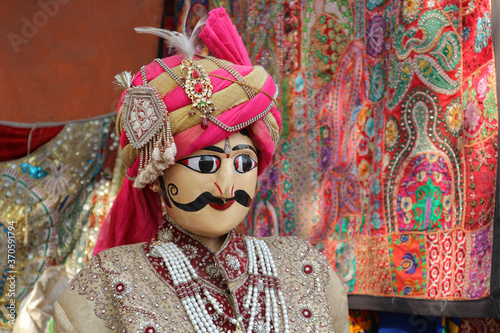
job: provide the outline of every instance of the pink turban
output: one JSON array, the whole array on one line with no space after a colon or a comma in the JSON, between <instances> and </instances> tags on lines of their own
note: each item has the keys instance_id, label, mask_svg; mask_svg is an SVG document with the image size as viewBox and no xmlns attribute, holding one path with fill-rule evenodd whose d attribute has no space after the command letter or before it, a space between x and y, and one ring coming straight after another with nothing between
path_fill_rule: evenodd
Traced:
<instances>
[{"instance_id":1,"label":"pink turban","mask_svg":"<svg viewBox=\"0 0 500 333\"><path fill-rule=\"evenodd\" d=\"M213 91L210 98L215 108L208 120L208 126L199 114L192 115L192 106L195 101L188 97L187 92L179 83L182 71L183 56L177 55L153 62L146 66L144 71L137 73L132 80L132 88L146 84L155 88L158 98L162 100L166 109L165 121L169 123L177 151L174 160L178 160L198 150L216 143L244 128L248 129L259 151L259 175L270 162L277 144L281 123L281 117L274 100L277 94L277 87L272 78L262 67L252 65L242 40L224 8L218 8L210 12L205 26L199 36L214 57L195 56L194 58L208 74ZM111 247L151 240L155 235L162 218L162 208L159 196L148 187L134 182L149 162L148 157L152 152L144 153L144 148L137 148L130 136L131 128L123 125L129 120L122 117L127 95L125 91L118 109L117 129L123 150L122 158L127 167L127 176L100 233L94 254Z\"/></svg>"}]
</instances>

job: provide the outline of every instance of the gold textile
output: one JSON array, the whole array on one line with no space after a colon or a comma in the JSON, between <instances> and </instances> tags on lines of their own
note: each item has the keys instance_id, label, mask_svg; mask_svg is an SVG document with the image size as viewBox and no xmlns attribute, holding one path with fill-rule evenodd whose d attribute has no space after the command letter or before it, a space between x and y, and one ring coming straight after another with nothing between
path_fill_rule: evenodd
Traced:
<instances>
[{"instance_id":1,"label":"gold textile","mask_svg":"<svg viewBox=\"0 0 500 333\"><path fill-rule=\"evenodd\" d=\"M157 332L195 332L174 289L154 268L148 258L145 243L141 243L108 249L95 256L77 275L63 292L54 305L54 332L142 332L147 325L156 324ZM264 239L273 255L279 275L289 317L290 332L303 332L348 333L349 329L346 293L340 281L323 256L311 245L297 238L289 237L269 237ZM239 289L248 282L248 274L244 272L239 279L228 283L227 287L232 295L237 295ZM128 284L128 289L124 296L118 297L113 287L119 281ZM234 299L236 306L244 299ZM224 270L218 271L225 276ZM211 288L215 293L217 288Z\"/></svg>"}]
</instances>

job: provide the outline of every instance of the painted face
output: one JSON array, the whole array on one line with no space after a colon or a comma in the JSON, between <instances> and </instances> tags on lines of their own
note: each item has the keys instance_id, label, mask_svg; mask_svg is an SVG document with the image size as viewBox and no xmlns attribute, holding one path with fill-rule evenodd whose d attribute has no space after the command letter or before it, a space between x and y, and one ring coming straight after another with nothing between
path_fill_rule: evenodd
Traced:
<instances>
[{"instance_id":1,"label":"painted face","mask_svg":"<svg viewBox=\"0 0 500 333\"><path fill-rule=\"evenodd\" d=\"M208 242L223 236L239 224L247 214L255 193L257 177L257 171L258 160L255 146L250 138L240 133L236 133L214 145L200 150L180 160L165 171L164 182L167 198L167 212L178 225Z\"/></svg>"}]
</instances>

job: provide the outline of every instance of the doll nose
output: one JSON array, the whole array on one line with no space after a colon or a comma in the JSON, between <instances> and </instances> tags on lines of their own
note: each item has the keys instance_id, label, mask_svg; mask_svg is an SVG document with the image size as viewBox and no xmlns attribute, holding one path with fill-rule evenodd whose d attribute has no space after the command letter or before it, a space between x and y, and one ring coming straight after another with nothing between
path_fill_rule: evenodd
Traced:
<instances>
[{"instance_id":1,"label":"doll nose","mask_svg":"<svg viewBox=\"0 0 500 333\"><path fill-rule=\"evenodd\" d=\"M221 197L225 199L229 198L233 196L234 183L234 179L233 164L232 159L223 159L223 160L219 169L216 173L216 176L214 184L216 188L216 192L214 195L218 197Z\"/></svg>"}]
</instances>

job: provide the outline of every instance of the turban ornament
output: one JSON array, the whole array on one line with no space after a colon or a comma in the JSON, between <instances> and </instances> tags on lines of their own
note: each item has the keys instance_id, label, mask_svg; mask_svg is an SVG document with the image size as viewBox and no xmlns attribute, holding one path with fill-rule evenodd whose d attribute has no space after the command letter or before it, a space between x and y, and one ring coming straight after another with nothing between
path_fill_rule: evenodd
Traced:
<instances>
[{"instance_id":1,"label":"turban ornament","mask_svg":"<svg viewBox=\"0 0 500 333\"><path fill-rule=\"evenodd\" d=\"M155 87L149 85L145 73L145 67L141 67L141 73L144 85L128 88L123 99L123 109L121 116L124 130L131 146L140 152L140 163L137 177L134 185L139 188L143 187L153 181L170 165L175 164L176 146L172 135L169 117L165 104ZM129 82L126 72L116 76L115 78L120 84Z\"/></svg>"},{"instance_id":2,"label":"turban ornament","mask_svg":"<svg viewBox=\"0 0 500 333\"><path fill-rule=\"evenodd\" d=\"M116 82L125 89L118 109L117 128L122 147L122 159L127 168L126 177L101 231L94 254L110 247L147 241L154 237L161 221L162 211L160 198L147 185L155 181L175 161L216 143L244 128L248 130L258 150L259 165L258 174L262 173L271 160L279 138L281 119L275 100L278 90L271 76L260 66L253 66L241 38L223 7L210 11L207 19L200 20L188 37L185 27L188 5L185 9L183 28L181 32L170 31L148 27L136 28L136 32L153 34L163 38L170 48L175 51L175 55L162 59L156 59L134 76L126 72L116 75ZM195 39L199 36L212 55L208 56L195 54Z\"/></svg>"}]
</instances>

